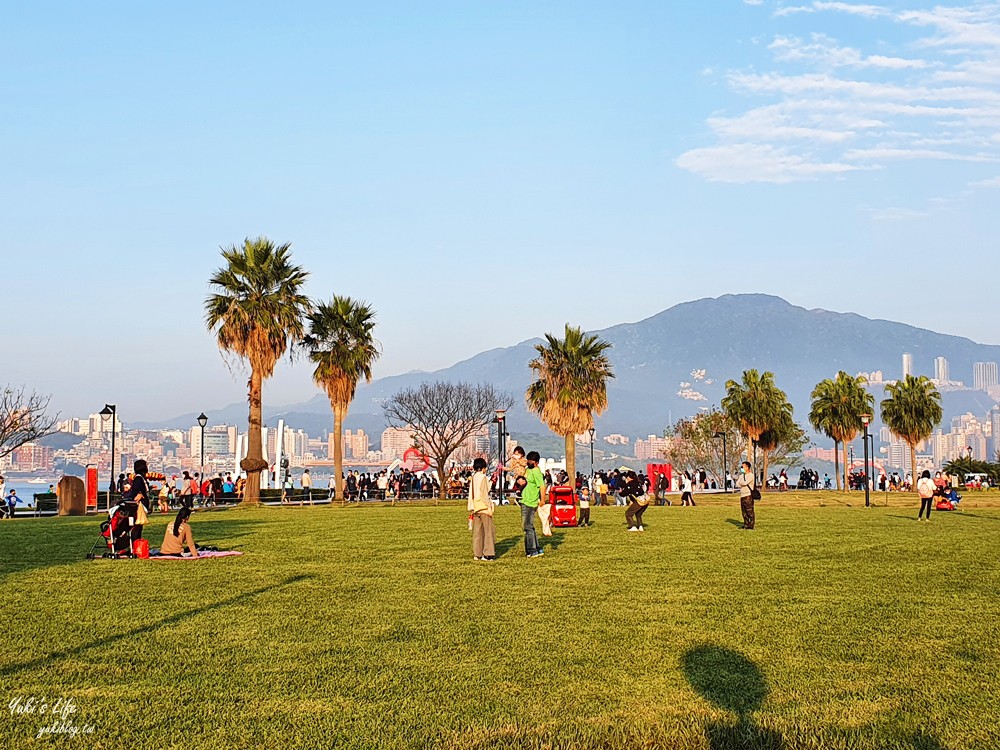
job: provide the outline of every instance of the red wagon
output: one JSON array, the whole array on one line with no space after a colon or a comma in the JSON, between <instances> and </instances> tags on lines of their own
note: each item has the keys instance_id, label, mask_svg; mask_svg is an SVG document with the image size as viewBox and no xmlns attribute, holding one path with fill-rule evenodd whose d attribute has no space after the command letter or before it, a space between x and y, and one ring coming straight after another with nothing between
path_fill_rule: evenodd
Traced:
<instances>
[{"instance_id":1,"label":"red wagon","mask_svg":"<svg viewBox=\"0 0 1000 750\"><path fill-rule=\"evenodd\" d=\"M550 523L554 527L577 527L577 504L575 492L572 487L564 485L557 485L550 489L549 498L552 505Z\"/></svg>"}]
</instances>

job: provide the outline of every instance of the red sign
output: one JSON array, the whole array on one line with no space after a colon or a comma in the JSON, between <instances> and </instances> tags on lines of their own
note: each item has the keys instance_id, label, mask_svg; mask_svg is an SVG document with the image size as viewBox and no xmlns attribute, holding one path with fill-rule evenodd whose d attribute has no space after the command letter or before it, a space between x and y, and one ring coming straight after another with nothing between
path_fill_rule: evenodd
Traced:
<instances>
[{"instance_id":1,"label":"red sign","mask_svg":"<svg viewBox=\"0 0 1000 750\"><path fill-rule=\"evenodd\" d=\"M404 452L402 459L402 467L413 472L420 472L429 468L430 464L428 457L422 453L419 449L411 447Z\"/></svg>"},{"instance_id":2,"label":"red sign","mask_svg":"<svg viewBox=\"0 0 1000 750\"><path fill-rule=\"evenodd\" d=\"M96 511L97 507L98 479L97 468L89 465L86 469L86 506L87 510L93 509Z\"/></svg>"}]
</instances>

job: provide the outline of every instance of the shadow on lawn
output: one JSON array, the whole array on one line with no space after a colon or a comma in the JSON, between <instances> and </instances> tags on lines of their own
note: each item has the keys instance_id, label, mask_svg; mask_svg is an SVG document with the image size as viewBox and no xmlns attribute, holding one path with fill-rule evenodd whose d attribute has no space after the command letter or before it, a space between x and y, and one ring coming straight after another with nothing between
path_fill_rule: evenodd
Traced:
<instances>
[{"instance_id":1,"label":"shadow on lawn","mask_svg":"<svg viewBox=\"0 0 1000 750\"><path fill-rule=\"evenodd\" d=\"M498 559L518 546L522 539L522 535L514 535L500 541L495 544L495 555Z\"/></svg>"},{"instance_id":2,"label":"shadow on lawn","mask_svg":"<svg viewBox=\"0 0 1000 750\"><path fill-rule=\"evenodd\" d=\"M779 749L784 746L782 735L755 725L752 714L760 710L768 693L768 685L759 667L740 653L723 647L705 644L688 650L682 657L682 670L693 689L716 706L736 714L736 726L713 722L707 724L705 730L712 750L751 747L756 748Z\"/></svg>"},{"instance_id":3,"label":"shadow on lawn","mask_svg":"<svg viewBox=\"0 0 1000 750\"><path fill-rule=\"evenodd\" d=\"M93 640L75 647L56 652L19 664L11 664L0 669L0 675L12 675L25 671L48 666L68 657L78 656L91 649L100 646L112 645L118 642L139 639L150 632L214 610L241 603L266 593L277 590L296 583L317 577L310 574L299 574L275 583L216 602L172 615L152 624L145 624L125 632Z\"/></svg>"}]
</instances>

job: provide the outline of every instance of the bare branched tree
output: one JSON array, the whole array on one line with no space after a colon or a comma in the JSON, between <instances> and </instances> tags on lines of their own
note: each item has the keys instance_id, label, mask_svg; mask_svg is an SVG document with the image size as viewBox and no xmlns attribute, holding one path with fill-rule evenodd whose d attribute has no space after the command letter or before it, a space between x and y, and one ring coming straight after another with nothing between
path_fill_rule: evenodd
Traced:
<instances>
[{"instance_id":1,"label":"bare branched tree","mask_svg":"<svg viewBox=\"0 0 1000 750\"><path fill-rule=\"evenodd\" d=\"M51 417L46 414L50 398L33 391L29 393L24 386L14 387L7 384L0 393L0 458L5 457L24 444L35 441L53 433L58 419L58 414Z\"/></svg>"},{"instance_id":2,"label":"bare branched tree","mask_svg":"<svg viewBox=\"0 0 1000 750\"><path fill-rule=\"evenodd\" d=\"M431 460L437 471L440 484L439 500L446 497L448 479L447 462L463 443L494 420L497 409L510 409L514 400L510 394L496 391L490 384L449 383L438 381L399 391L382 406L387 420L392 427L411 430L416 444Z\"/></svg>"},{"instance_id":3,"label":"bare branched tree","mask_svg":"<svg viewBox=\"0 0 1000 750\"><path fill-rule=\"evenodd\" d=\"M665 456L674 466L675 471L682 472L686 470L697 471L703 468L718 479L718 485L722 488L726 471L737 463L740 455L745 449L746 439L737 425L722 412L713 409L678 421L667 436L673 438L669 448L665 452ZM725 444L722 439L724 433L726 437ZM724 444L726 449L725 458L723 452Z\"/></svg>"}]
</instances>

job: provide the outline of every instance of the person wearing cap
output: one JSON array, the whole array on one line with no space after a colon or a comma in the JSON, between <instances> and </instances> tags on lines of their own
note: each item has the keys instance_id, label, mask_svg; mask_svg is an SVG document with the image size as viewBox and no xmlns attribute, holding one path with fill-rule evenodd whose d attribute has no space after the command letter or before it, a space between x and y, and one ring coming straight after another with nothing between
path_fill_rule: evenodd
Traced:
<instances>
[{"instance_id":1,"label":"person wearing cap","mask_svg":"<svg viewBox=\"0 0 1000 750\"><path fill-rule=\"evenodd\" d=\"M522 524L525 535L525 552L527 557L534 557L541 556L543 552L538 542L537 533L534 526L534 519L546 488L544 476L538 466L540 456L537 451L532 451L527 454L526 459L528 468L525 474L526 483L522 492L521 505Z\"/></svg>"}]
</instances>

